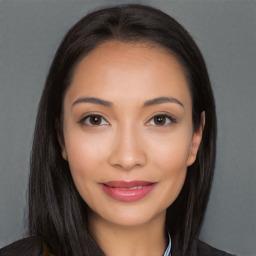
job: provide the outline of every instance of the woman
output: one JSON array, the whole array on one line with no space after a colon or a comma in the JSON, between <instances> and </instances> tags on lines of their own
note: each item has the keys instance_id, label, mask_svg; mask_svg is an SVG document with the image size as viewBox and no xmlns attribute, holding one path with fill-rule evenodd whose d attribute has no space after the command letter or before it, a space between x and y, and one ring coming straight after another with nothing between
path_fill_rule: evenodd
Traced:
<instances>
[{"instance_id":1,"label":"woman","mask_svg":"<svg viewBox=\"0 0 256 256\"><path fill-rule=\"evenodd\" d=\"M216 139L216 119L214 99L204 60L197 46L186 30L171 17L156 9L139 5L127 5L96 11L86 16L70 29L60 46L52 63L40 103L36 125L32 152L29 194L29 238L21 240L1 250L1 255L134 255L173 255L229 255L196 240L207 203L215 161Z\"/></svg>"}]
</instances>

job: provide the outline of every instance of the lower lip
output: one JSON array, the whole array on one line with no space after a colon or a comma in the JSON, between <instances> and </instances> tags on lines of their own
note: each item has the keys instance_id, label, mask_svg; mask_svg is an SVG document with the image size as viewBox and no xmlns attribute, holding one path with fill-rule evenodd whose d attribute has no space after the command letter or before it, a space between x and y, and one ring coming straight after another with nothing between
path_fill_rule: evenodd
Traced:
<instances>
[{"instance_id":1,"label":"lower lip","mask_svg":"<svg viewBox=\"0 0 256 256\"><path fill-rule=\"evenodd\" d=\"M149 194L151 190L155 187L156 183L152 183L152 184L145 186L144 186L141 188L128 190L124 190L119 188L115 188L107 186L108 185L101 184L103 191L109 196L119 201L127 202L136 201L144 197L148 194Z\"/></svg>"}]
</instances>

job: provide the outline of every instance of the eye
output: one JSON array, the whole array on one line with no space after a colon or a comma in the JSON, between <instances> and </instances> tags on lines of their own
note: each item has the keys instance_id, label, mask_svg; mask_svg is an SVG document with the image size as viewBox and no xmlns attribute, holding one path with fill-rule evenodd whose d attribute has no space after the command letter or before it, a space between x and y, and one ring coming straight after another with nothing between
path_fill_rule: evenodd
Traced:
<instances>
[{"instance_id":1,"label":"eye","mask_svg":"<svg viewBox=\"0 0 256 256\"><path fill-rule=\"evenodd\" d=\"M167 126L171 124L171 123L175 123L177 122L175 118L171 116L167 115L163 115L163 114L161 115L157 115L152 118L151 118L149 123L150 125L161 126Z\"/></svg>"},{"instance_id":2,"label":"eye","mask_svg":"<svg viewBox=\"0 0 256 256\"><path fill-rule=\"evenodd\" d=\"M108 123L102 116L98 115L89 115L85 117L80 121L81 124L89 126L98 126L107 125Z\"/></svg>"}]
</instances>

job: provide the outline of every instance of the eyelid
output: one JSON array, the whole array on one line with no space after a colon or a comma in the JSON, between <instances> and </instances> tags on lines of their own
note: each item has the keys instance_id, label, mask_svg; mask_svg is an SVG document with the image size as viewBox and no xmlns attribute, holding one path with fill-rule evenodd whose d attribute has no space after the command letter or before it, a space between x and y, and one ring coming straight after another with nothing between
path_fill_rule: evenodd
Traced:
<instances>
[{"instance_id":1,"label":"eyelid","mask_svg":"<svg viewBox=\"0 0 256 256\"><path fill-rule=\"evenodd\" d=\"M151 125L148 123L156 117L161 116L162 116L169 119L169 123L168 124L160 125L154 125L152 126L161 127L166 127L177 123L177 118L173 115L172 115L169 113L155 113L149 120L146 125Z\"/></svg>"},{"instance_id":2,"label":"eyelid","mask_svg":"<svg viewBox=\"0 0 256 256\"><path fill-rule=\"evenodd\" d=\"M104 125L108 125L110 124L107 120L102 114L96 113L88 113L78 121L78 123L85 126L94 127L100 127ZM97 116L104 120L107 124L99 125L86 124L85 121L87 119L93 116Z\"/></svg>"},{"instance_id":3,"label":"eyelid","mask_svg":"<svg viewBox=\"0 0 256 256\"><path fill-rule=\"evenodd\" d=\"M107 118L101 113L94 112L92 113L86 113L78 122L79 124L91 127L99 127L107 125L111 125L107 120ZM163 112L159 112L161 113L154 113L153 115L146 124L148 126L151 120L153 120L155 117L162 116L170 120L168 124L160 125L152 125L160 128L161 127L166 127L177 123L177 118L173 115L169 113ZM85 121L88 118L92 116L98 116L104 120L107 124L100 125L86 124Z\"/></svg>"}]
</instances>

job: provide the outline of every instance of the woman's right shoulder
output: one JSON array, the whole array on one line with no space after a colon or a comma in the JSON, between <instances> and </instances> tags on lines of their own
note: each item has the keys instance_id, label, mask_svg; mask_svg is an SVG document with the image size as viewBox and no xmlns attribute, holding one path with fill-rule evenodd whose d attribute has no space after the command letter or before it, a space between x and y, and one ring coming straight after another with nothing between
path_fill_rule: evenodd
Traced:
<instances>
[{"instance_id":1,"label":"woman's right shoulder","mask_svg":"<svg viewBox=\"0 0 256 256\"><path fill-rule=\"evenodd\" d=\"M34 236L32 237L30 237L19 240L14 242L9 245L6 246L1 249L0 250L0 256L43 256L42 251L42 240L40 237Z\"/></svg>"}]
</instances>

